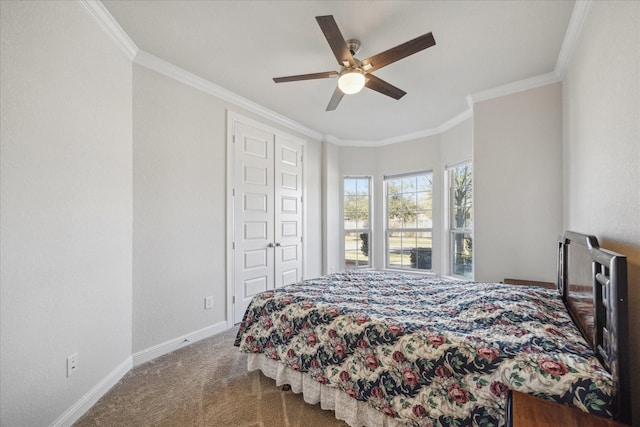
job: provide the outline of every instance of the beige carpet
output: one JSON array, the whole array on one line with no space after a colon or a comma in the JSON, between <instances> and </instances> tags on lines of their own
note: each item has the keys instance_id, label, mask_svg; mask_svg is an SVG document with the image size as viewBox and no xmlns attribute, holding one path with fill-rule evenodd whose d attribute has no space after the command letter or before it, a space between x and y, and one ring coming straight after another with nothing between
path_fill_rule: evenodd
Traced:
<instances>
[{"instance_id":1,"label":"beige carpet","mask_svg":"<svg viewBox=\"0 0 640 427\"><path fill-rule=\"evenodd\" d=\"M84 415L74 426L217 426L252 427L314 427L347 426L344 422L335 420L333 411L324 411L319 406L306 404L300 395L276 387L275 382L258 372L246 372L246 358L233 344L237 327L215 336L195 343L134 368Z\"/></svg>"}]
</instances>

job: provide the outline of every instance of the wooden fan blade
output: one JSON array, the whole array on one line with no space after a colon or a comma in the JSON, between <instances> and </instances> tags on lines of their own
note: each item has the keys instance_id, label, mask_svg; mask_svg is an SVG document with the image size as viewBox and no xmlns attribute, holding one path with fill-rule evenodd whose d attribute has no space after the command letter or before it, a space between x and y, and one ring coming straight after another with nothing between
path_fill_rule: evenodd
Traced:
<instances>
[{"instance_id":1,"label":"wooden fan blade","mask_svg":"<svg viewBox=\"0 0 640 427\"><path fill-rule=\"evenodd\" d=\"M367 72L371 72L425 49L435 45L435 40L431 32L428 33L404 43L368 58L362 61L361 65Z\"/></svg>"},{"instance_id":2,"label":"wooden fan blade","mask_svg":"<svg viewBox=\"0 0 640 427\"><path fill-rule=\"evenodd\" d=\"M350 66L354 66L355 62L352 55L347 46L345 40L340 31L332 15L328 15L324 16L317 16L316 19L340 66L346 66L345 62Z\"/></svg>"},{"instance_id":3,"label":"wooden fan blade","mask_svg":"<svg viewBox=\"0 0 640 427\"><path fill-rule=\"evenodd\" d=\"M368 79L365 84L366 87L393 98L397 100L403 97L407 93L402 90L371 74L367 74L366 77Z\"/></svg>"},{"instance_id":4,"label":"wooden fan blade","mask_svg":"<svg viewBox=\"0 0 640 427\"><path fill-rule=\"evenodd\" d=\"M344 95L344 94L337 86L326 109L326 111L331 111L335 110L342 99Z\"/></svg>"},{"instance_id":5,"label":"wooden fan blade","mask_svg":"<svg viewBox=\"0 0 640 427\"><path fill-rule=\"evenodd\" d=\"M307 74L290 76L273 78L274 82L278 83L295 81L306 80L327 78L336 77L340 74L335 71L327 71L329 72L324 72Z\"/></svg>"}]
</instances>

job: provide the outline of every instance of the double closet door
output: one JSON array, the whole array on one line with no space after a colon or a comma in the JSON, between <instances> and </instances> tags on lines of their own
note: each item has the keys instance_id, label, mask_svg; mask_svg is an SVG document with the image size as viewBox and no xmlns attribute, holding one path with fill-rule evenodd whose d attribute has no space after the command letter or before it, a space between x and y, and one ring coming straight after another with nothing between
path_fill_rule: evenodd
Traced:
<instances>
[{"instance_id":1,"label":"double closet door","mask_svg":"<svg viewBox=\"0 0 640 427\"><path fill-rule=\"evenodd\" d=\"M233 297L233 315L234 323L240 322L245 311L253 296L260 292L296 282L302 278L302 151L303 145L287 135L271 131L267 128L237 120L233 122L234 176L233 201Z\"/></svg>"}]
</instances>

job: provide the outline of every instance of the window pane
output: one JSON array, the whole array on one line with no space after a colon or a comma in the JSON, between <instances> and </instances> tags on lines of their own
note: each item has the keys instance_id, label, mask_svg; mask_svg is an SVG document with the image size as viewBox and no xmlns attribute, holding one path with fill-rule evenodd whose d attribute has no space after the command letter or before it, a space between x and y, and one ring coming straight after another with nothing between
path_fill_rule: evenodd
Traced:
<instances>
[{"instance_id":1,"label":"window pane","mask_svg":"<svg viewBox=\"0 0 640 427\"><path fill-rule=\"evenodd\" d=\"M367 196L368 198L369 192L369 179L359 179L357 185L357 193L358 195Z\"/></svg>"},{"instance_id":2,"label":"window pane","mask_svg":"<svg viewBox=\"0 0 640 427\"><path fill-rule=\"evenodd\" d=\"M344 229L352 229L356 228L356 224L358 212L357 207L356 200L354 196L348 196L344 198Z\"/></svg>"},{"instance_id":3,"label":"window pane","mask_svg":"<svg viewBox=\"0 0 640 427\"><path fill-rule=\"evenodd\" d=\"M345 232L344 249L345 247L345 267L348 268L369 267L369 233L349 232Z\"/></svg>"},{"instance_id":4,"label":"window pane","mask_svg":"<svg viewBox=\"0 0 640 427\"><path fill-rule=\"evenodd\" d=\"M369 204L369 200L367 196L358 195L360 196L356 196L356 206L359 213L359 218L364 218L368 217Z\"/></svg>"},{"instance_id":5,"label":"window pane","mask_svg":"<svg viewBox=\"0 0 640 427\"><path fill-rule=\"evenodd\" d=\"M432 228L432 215L431 211L418 211L417 214L417 228Z\"/></svg>"},{"instance_id":6,"label":"window pane","mask_svg":"<svg viewBox=\"0 0 640 427\"><path fill-rule=\"evenodd\" d=\"M400 228L402 225L403 215L401 210L393 210L388 213L388 227L392 229L396 228Z\"/></svg>"},{"instance_id":7,"label":"window pane","mask_svg":"<svg viewBox=\"0 0 640 427\"><path fill-rule=\"evenodd\" d=\"M425 210L428 209L432 209L432 193L430 192L419 192L416 194L417 202L417 209Z\"/></svg>"},{"instance_id":8,"label":"window pane","mask_svg":"<svg viewBox=\"0 0 640 427\"><path fill-rule=\"evenodd\" d=\"M432 182L431 175L420 175L416 177L417 183L417 191L426 191L431 192L432 190Z\"/></svg>"},{"instance_id":9,"label":"window pane","mask_svg":"<svg viewBox=\"0 0 640 427\"><path fill-rule=\"evenodd\" d=\"M412 211L416 209L417 198L417 194L414 192L412 193L403 193L402 196L403 210L408 211Z\"/></svg>"},{"instance_id":10,"label":"window pane","mask_svg":"<svg viewBox=\"0 0 640 427\"><path fill-rule=\"evenodd\" d=\"M389 195L393 195L401 192L402 190L402 184L401 180L397 179L392 179L387 181L386 180L387 188L387 194Z\"/></svg>"},{"instance_id":11,"label":"window pane","mask_svg":"<svg viewBox=\"0 0 640 427\"><path fill-rule=\"evenodd\" d=\"M360 217L359 217L356 223L356 229L360 230L369 229L369 222L367 217L366 216L362 216Z\"/></svg>"},{"instance_id":12,"label":"window pane","mask_svg":"<svg viewBox=\"0 0 640 427\"><path fill-rule=\"evenodd\" d=\"M415 229L416 227L416 212L414 211L405 211L402 215L402 222L400 227L397 228L404 229Z\"/></svg>"},{"instance_id":13,"label":"window pane","mask_svg":"<svg viewBox=\"0 0 640 427\"><path fill-rule=\"evenodd\" d=\"M470 234L466 233L452 233L452 240L451 244L452 248L452 273L470 279L472 278L472 239Z\"/></svg>"},{"instance_id":14,"label":"window pane","mask_svg":"<svg viewBox=\"0 0 640 427\"><path fill-rule=\"evenodd\" d=\"M387 267L395 269L422 270L432 270L432 232L389 232L387 246Z\"/></svg>"},{"instance_id":15,"label":"window pane","mask_svg":"<svg viewBox=\"0 0 640 427\"><path fill-rule=\"evenodd\" d=\"M400 190L404 193L409 192L415 192L416 188L416 178L414 177L404 177L406 178L402 178L402 190Z\"/></svg>"},{"instance_id":16,"label":"window pane","mask_svg":"<svg viewBox=\"0 0 640 427\"><path fill-rule=\"evenodd\" d=\"M359 229L363 229L368 228L369 205L369 201L368 197L359 195L360 196L355 196L356 214L356 226L355 228Z\"/></svg>"},{"instance_id":17,"label":"window pane","mask_svg":"<svg viewBox=\"0 0 640 427\"><path fill-rule=\"evenodd\" d=\"M452 228L463 229L470 229L472 225L471 220L471 208L453 208L453 221Z\"/></svg>"},{"instance_id":18,"label":"window pane","mask_svg":"<svg viewBox=\"0 0 640 427\"><path fill-rule=\"evenodd\" d=\"M387 267L392 268L402 268L403 262L403 258L402 241L403 233L399 232L388 232L387 251Z\"/></svg>"},{"instance_id":19,"label":"window pane","mask_svg":"<svg viewBox=\"0 0 640 427\"><path fill-rule=\"evenodd\" d=\"M356 186L357 180L355 179L349 178L345 178L344 181L344 192L345 196L349 195L353 195L357 194L357 191Z\"/></svg>"}]
</instances>

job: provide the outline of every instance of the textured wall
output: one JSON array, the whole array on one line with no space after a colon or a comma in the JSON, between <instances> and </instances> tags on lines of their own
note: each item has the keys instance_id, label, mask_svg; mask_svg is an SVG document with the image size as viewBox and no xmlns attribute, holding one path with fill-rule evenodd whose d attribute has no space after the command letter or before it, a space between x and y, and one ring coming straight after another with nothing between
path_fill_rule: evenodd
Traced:
<instances>
[{"instance_id":1,"label":"textured wall","mask_svg":"<svg viewBox=\"0 0 640 427\"><path fill-rule=\"evenodd\" d=\"M226 166L226 113L224 103L218 99L141 66L134 64L133 95L134 208L133 215L134 242L133 263L133 349L134 353L226 320L225 232ZM214 305L211 310L204 310L204 297L213 295Z\"/></svg>"},{"instance_id":2,"label":"textured wall","mask_svg":"<svg viewBox=\"0 0 640 427\"><path fill-rule=\"evenodd\" d=\"M478 103L474 107L473 131L474 197L474 229L475 279L481 281L501 281L506 277L554 282L556 272L555 250L557 237L562 230L562 110L561 87L559 83Z\"/></svg>"},{"instance_id":3,"label":"textured wall","mask_svg":"<svg viewBox=\"0 0 640 427\"><path fill-rule=\"evenodd\" d=\"M131 359L132 185L131 62L102 31L77 2L2 2L1 8L1 183L1 336L0 423L4 426L42 426L51 424L117 367ZM71 378L66 378L66 357L76 352L78 356L78 370Z\"/></svg>"},{"instance_id":4,"label":"textured wall","mask_svg":"<svg viewBox=\"0 0 640 427\"><path fill-rule=\"evenodd\" d=\"M640 426L640 366L637 362L640 356L640 253L640 2L594 2L571 60L563 84L564 115L563 173L564 181L564 228L597 235L602 247L622 253L628 257L630 334L632 370L631 374L634 426Z\"/></svg>"}]
</instances>

